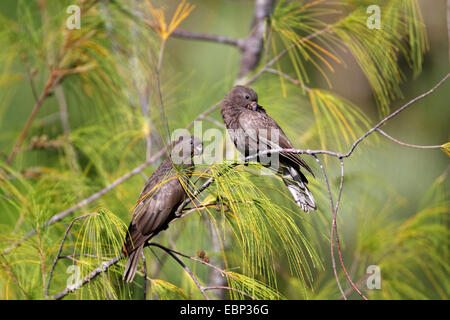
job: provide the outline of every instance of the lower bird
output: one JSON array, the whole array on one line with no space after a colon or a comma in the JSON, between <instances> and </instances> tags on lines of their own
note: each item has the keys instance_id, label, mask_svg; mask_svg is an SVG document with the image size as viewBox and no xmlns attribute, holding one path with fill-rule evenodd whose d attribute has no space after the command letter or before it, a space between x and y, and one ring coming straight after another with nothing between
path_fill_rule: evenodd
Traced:
<instances>
[{"instance_id":1,"label":"lower bird","mask_svg":"<svg viewBox=\"0 0 450 320\"><path fill-rule=\"evenodd\" d=\"M236 147L245 157L252 156L256 156L256 161L260 161L260 157L255 155L261 155L261 146L264 145L264 150L270 149L289 149L294 148L293 145L279 126L266 112L264 108L258 104L258 98L257 94L253 89L239 85L234 87L225 97L222 102L222 116L230 135ZM277 170L296 203L303 211L308 212L317 208L314 197L308 188L308 180L300 169L303 168L314 176L313 172L306 162L297 154L285 152L279 152L279 162L280 166Z\"/></svg>"},{"instance_id":2,"label":"lower bird","mask_svg":"<svg viewBox=\"0 0 450 320\"><path fill-rule=\"evenodd\" d=\"M123 249L123 254L128 257L124 272L123 279L128 282L132 282L136 273L139 261L142 255L143 249L147 242L153 237L163 230L167 229L170 221L174 219L176 211L179 206L187 197L186 188L188 184L188 176L193 172L194 166L192 157L202 153L202 142L197 138L192 136L188 137L184 136L179 139L173 148L172 156L164 160L158 168L148 179L141 193L134 210L132 220L129 226ZM173 153L176 149L178 153Z\"/></svg>"}]
</instances>

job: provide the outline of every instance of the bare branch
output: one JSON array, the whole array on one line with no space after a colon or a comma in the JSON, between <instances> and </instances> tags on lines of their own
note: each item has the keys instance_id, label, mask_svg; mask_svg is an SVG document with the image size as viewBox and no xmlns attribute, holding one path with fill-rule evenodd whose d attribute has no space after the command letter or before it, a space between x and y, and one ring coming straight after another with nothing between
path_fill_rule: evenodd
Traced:
<instances>
[{"instance_id":1,"label":"bare branch","mask_svg":"<svg viewBox=\"0 0 450 320\"><path fill-rule=\"evenodd\" d=\"M347 153L342 153L326 150L297 149L293 148L276 148L272 149L264 150L253 155L247 156L245 159L246 161L254 159L258 156L265 155L269 153L278 153L282 152L287 153L302 154L315 155L320 154L324 154L339 158L348 158L354 151L360 142L362 141L384 124L391 119L409 107L416 102L424 98L432 93L444 83L449 77L450 73L448 73L445 77L436 84L433 88L413 99L383 119L359 138L353 143L350 149ZM424 147L422 146L408 145L397 140L395 142L399 143L405 146L418 147ZM436 146L425 146L425 148L434 147ZM393 138L389 136L392 141Z\"/></svg>"},{"instance_id":2,"label":"bare branch","mask_svg":"<svg viewBox=\"0 0 450 320\"><path fill-rule=\"evenodd\" d=\"M151 246L155 246L163 250L171 256L176 262L180 264L183 268L189 275L191 277L195 284L199 289L206 300L210 300L210 299L207 294L206 296L205 290L206 291L204 286L202 286L196 277L188 267L175 255L173 251L157 243L148 243L147 245Z\"/></svg>"},{"instance_id":3,"label":"bare branch","mask_svg":"<svg viewBox=\"0 0 450 320\"><path fill-rule=\"evenodd\" d=\"M238 39L225 36L209 34L197 32L189 31L176 28L170 35L177 38L206 41L210 42L214 42L222 44L232 45L242 50L244 49L244 39ZM143 22L155 30L160 30L160 28L157 24L152 22L147 19L142 19Z\"/></svg>"},{"instance_id":4,"label":"bare branch","mask_svg":"<svg viewBox=\"0 0 450 320\"><path fill-rule=\"evenodd\" d=\"M342 193L344 176L344 163L342 158L340 158L341 172L341 177L338 197L335 208L334 208L332 228L331 235L331 250L333 250L333 228L335 233L336 243L338 249L339 257L342 269L343 269L348 281L354 290L365 300L367 300L367 298L357 287L352 280L344 264L342 254L338 233L336 219Z\"/></svg>"},{"instance_id":5,"label":"bare branch","mask_svg":"<svg viewBox=\"0 0 450 320\"><path fill-rule=\"evenodd\" d=\"M120 255L102 263L101 266L100 266L96 268L90 273L85 277L83 279L80 284L77 288L69 288L67 287L62 291L52 296L52 299L58 300L61 299L70 293L78 289L95 278L100 274L107 271L109 267L110 267L118 263L124 256Z\"/></svg>"},{"instance_id":6,"label":"bare branch","mask_svg":"<svg viewBox=\"0 0 450 320\"><path fill-rule=\"evenodd\" d=\"M328 197L330 201L330 206L332 213L333 218L332 222L332 226L330 239L330 243L332 263L333 270L336 281L340 292L345 301L347 300L346 296L343 290L338 276L337 271L334 254L334 247L333 243L335 226L336 226L336 211L334 205L328 178L324 167L321 162L315 154L313 154L314 159L316 160L318 164L321 169L328 193ZM343 181L343 176L341 176L341 186Z\"/></svg>"},{"instance_id":7,"label":"bare branch","mask_svg":"<svg viewBox=\"0 0 450 320\"><path fill-rule=\"evenodd\" d=\"M260 155L279 152L303 154L307 154L313 156L318 163L322 171L327 188L331 207L332 215L333 216L330 240L330 245L333 269L337 284L343 298L346 299L346 294L343 290L338 277L335 261L334 252L334 239L336 239L336 244L338 249L340 262L348 281L352 287L363 299L367 300L367 298L357 287L352 280L344 264L341 250L336 221L338 209L340 202L343 187L344 171L344 164L343 159L349 157L353 152L359 143L369 136L372 132L377 131L381 133L389 139L404 146L423 149L432 148L440 148L440 146L422 146L410 145L399 141L391 137L378 128L414 103L427 96L433 92L447 80L450 74L448 74L431 89L419 96L411 100L400 108L383 119L376 125L355 141L349 151L345 154L324 150L318 150L282 149L277 149L265 150L257 153L257 154L246 157L245 160L250 160L255 158ZM339 158L341 167L341 177L338 198L335 206L334 204L327 175L325 169L316 154L327 154Z\"/></svg>"},{"instance_id":8,"label":"bare branch","mask_svg":"<svg viewBox=\"0 0 450 320\"><path fill-rule=\"evenodd\" d=\"M387 133L378 128L376 130L390 140L400 145L412 148L425 149L438 149L442 147L441 145L434 145L424 146L408 144L400 141L387 134Z\"/></svg>"},{"instance_id":9,"label":"bare branch","mask_svg":"<svg viewBox=\"0 0 450 320\"><path fill-rule=\"evenodd\" d=\"M208 34L201 33L183 30L181 29L175 29L171 35L175 37L180 38L199 40L211 42L216 42L222 44L226 44L230 45L235 46L241 50L243 50L243 46L244 40L232 38L224 36Z\"/></svg>"},{"instance_id":10,"label":"bare branch","mask_svg":"<svg viewBox=\"0 0 450 320\"><path fill-rule=\"evenodd\" d=\"M399 113L403 111L416 102L424 98L432 93L438 88L449 78L450 74L450 73L447 73L445 77L441 80L432 88L426 92L411 100L400 108L386 117L382 120L376 125L357 140L354 143L351 148L347 153L342 156L346 157L350 156L358 144L363 140L369 135L383 125L388 121L399 114Z\"/></svg>"},{"instance_id":11,"label":"bare branch","mask_svg":"<svg viewBox=\"0 0 450 320\"><path fill-rule=\"evenodd\" d=\"M300 87L307 92L310 92L311 90L310 88L300 82L300 80L292 78L292 77L285 73L279 70L271 68L265 68L265 72L267 72L277 74L282 77L286 79L295 85Z\"/></svg>"}]
</instances>

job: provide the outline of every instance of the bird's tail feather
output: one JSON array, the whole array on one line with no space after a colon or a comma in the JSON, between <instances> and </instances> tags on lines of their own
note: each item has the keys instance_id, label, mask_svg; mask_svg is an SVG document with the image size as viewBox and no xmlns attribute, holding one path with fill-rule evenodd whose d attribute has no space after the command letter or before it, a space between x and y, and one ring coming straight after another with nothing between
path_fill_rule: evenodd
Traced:
<instances>
[{"instance_id":1,"label":"bird's tail feather","mask_svg":"<svg viewBox=\"0 0 450 320\"><path fill-rule=\"evenodd\" d=\"M132 282L136 273L138 265L138 263L142 254L143 249L143 245L134 250L129 256L126 264L124 273L123 278L126 282Z\"/></svg>"},{"instance_id":2,"label":"bird's tail feather","mask_svg":"<svg viewBox=\"0 0 450 320\"><path fill-rule=\"evenodd\" d=\"M285 184L288 188L297 205L304 211L308 213L310 209L316 210L316 204L314 198L312 194L307 187L307 182L306 178L302 178L302 174L296 169L290 166L282 168L282 179Z\"/></svg>"}]
</instances>

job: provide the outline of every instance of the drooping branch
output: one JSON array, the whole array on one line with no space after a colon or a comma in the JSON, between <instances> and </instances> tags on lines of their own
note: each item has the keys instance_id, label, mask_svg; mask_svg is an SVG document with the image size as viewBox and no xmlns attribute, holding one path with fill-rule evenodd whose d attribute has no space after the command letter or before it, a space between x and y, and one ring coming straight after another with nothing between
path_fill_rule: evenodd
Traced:
<instances>
[{"instance_id":1,"label":"drooping branch","mask_svg":"<svg viewBox=\"0 0 450 320\"><path fill-rule=\"evenodd\" d=\"M315 154L313 154L314 159L316 160L318 164L321 169L326 186L327 187L328 197L330 201L330 206L332 213L332 224L330 240L331 258L334 275L340 292L345 301L347 300L346 296L343 290L338 276L335 259L334 254L334 243L333 245L334 238L334 234L336 223L336 216L337 210L335 210L334 203L329 182L324 166ZM341 187L343 180L343 176L341 176ZM336 239L337 237L337 231L336 233Z\"/></svg>"},{"instance_id":2,"label":"drooping branch","mask_svg":"<svg viewBox=\"0 0 450 320\"><path fill-rule=\"evenodd\" d=\"M330 241L330 248L332 253L334 249L333 237L333 233L335 235L336 245L338 250L339 256L339 260L346 276L347 280L353 289L365 300L368 298L360 291L351 278L346 268L343 260L339 237L337 228L337 224L336 220L337 218L337 214L341 198L343 188L344 174L344 165L343 158L339 158L340 161L341 171L340 183L338 196L334 210L332 207L333 216ZM342 293L345 300L346 299L345 294L346 293ZM334 254L332 254L333 258L334 260Z\"/></svg>"},{"instance_id":3,"label":"drooping branch","mask_svg":"<svg viewBox=\"0 0 450 320\"><path fill-rule=\"evenodd\" d=\"M197 278L191 270L184 263L174 254L173 250L171 250L157 243L148 243L147 245L151 246L155 246L163 250L173 258L188 274L194 282L195 284L199 289L202 294L206 300L210 300L209 296L205 293L206 290L204 286L200 284L199 280Z\"/></svg>"},{"instance_id":4,"label":"drooping branch","mask_svg":"<svg viewBox=\"0 0 450 320\"><path fill-rule=\"evenodd\" d=\"M405 143L394 138L382 130L378 128L377 131L378 132L390 140L398 144L406 147L422 149L437 149L442 148L442 145L426 145L424 146L420 145L416 145Z\"/></svg>"}]
</instances>

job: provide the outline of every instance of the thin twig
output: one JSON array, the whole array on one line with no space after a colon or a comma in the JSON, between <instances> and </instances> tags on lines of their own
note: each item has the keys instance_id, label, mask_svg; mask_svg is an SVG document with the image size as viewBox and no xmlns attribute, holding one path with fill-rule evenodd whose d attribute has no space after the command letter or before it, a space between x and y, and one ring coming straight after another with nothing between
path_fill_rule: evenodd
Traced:
<instances>
[{"instance_id":1,"label":"thin twig","mask_svg":"<svg viewBox=\"0 0 450 320\"><path fill-rule=\"evenodd\" d=\"M52 276L58 260L62 258L61 254L64 244L69 233L74 223L78 220L86 218L95 213L91 212L82 216L77 217L73 219L67 228L64 235L59 247L58 251L53 262L46 285L44 291L44 295L48 300L48 294L50 286Z\"/></svg>"},{"instance_id":2,"label":"thin twig","mask_svg":"<svg viewBox=\"0 0 450 320\"><path fill-rule=\"evenodd\" d=\"M207 34L189 31L184 30L180 29L175 29L171 35L178 38L182 38L199 40L213 42L235 46L241 50L243 50L244 39L237 39L229 37L218 35Z\"/></svg>"},{"instance_id":3,"label":"thin twig","mask_svg":"<svg viewBox=\"0 0 450 320\"><path fill-rule=\"evenodd\" d=\"M231 169L240 164L238 163L234 163L229 165L226 169L215 176L210 177L208 180L191 195L184 200L179 206L175 212L175 217L179 218L182 214L182 211L184 207L188 204L194 199L214 182L216 178L221 176L225 174Z\"/></svg>"},{"instance_id":4,"label":"thin twig","mask_svg":"<svg viewBox=\"0 0 450 320\"><path fill-rule=\"evenodd\" d=\"M333 229L334 229L337 248L338 248L339 258L341 265L342 269L343 269L349 283L356 292L365 300L367 300L367 298L357 287L352 280L344 264L342 254L339 237L338 235L337 224L336 219L342 193L344 176L344 163L342 158L340 158L341 172L341 178L338 196L334 210L333 217L333 222L331 235L331 239L333 239ZM333 244L332 246L332 251L333 249Z\"/></svg>"},{"instance_id":5,"label":"thin twig","mask_svg":"<svg viewBox=\"0 0 450 320\"><path fill-rule=\"evenodd\" d=\"M443 147L440 145L425 145L427 146L416 145L405 143L398 140L389 135L385 132L382 130L378 128L376 130L390 140L400 145L412 148L425 149L438 149Z\"/></svg>"},{"instance_id":6,"label":"thin twig","mask_svg":"<svg viewBox=\"0 0 450 320\"><path fill-rule=\"evenodd\" d=\"M356 286L361 286L367 279L370 275L371 274L365 274L361 279L357 281ZM351 294L352 290L355 290L351 287L350 286L347 290L346 288L345 295L347 295Z\"/></svg>"},{"instance_id":7,"label":"thin twig","mask_svg":"<svg viewBox=\"0 0 450 320\"><path fill-rule=\"evenodd\" d=\"M350 149L347 153L342 156L346 158L350 156L358 144L363 140L369 135L383 125L388 121L403 111L416 102L424 98L432 93L438 88L449 78L450 74L450 73L447 73L445 77L441 80L432 88L426 92L411 100L400 108L386 117L382 120L376 125L357 140L354 143Z\"/></svg>"},{"instance_id":8,"label":"thin twig","mask_svg":"<svg viewBox=\"0 0 450 320\"><path fill-rule=\"evenodd\" d=\"M143 170L148 166L159 159L166 151L166 146L147 161L142 164L129 172L125 174L106 187L99 191L84 199L73 206L53 216L42 225L41 228L47 227L55 223L60 221L67 216L79 209L96 200L105 194L133 176L139 173ZM32 236L36 234L36 229L34 229L29 232L20 240L14 243L9 247L3 250L2 254L7 254L11 252L11 250L19 246L23 242Z\"/></svg>"},{"instance_id":9,"label":"thin twig","mask_svg":"<svg viewBox=\"0 0 450 320\"><path fill-rule=\"evenodd\" d=\"M48 80L40 96L34 105L30 115L25 125L15 143L10 154L7 159L6 164L10 165L14 159L30 128L33 122L35 117L40 109L41 106L46 97L48 96L53 86L59 82L59 78L54 70L50 75Z\"/></svg>"},{"instance_id":10,"label":"thin twig","mask_svg":"<svg viewBox=\"0 0 450 320\"><path fill-rule=\"evenodd\" d=\"M318 164L321 169L328 193L328 197L330 201L330 206L332 213L333 218L332 225L331 235L330 240L331 254L332 266L335 278L340 292L345 301L346 300L347 300L346 296L342 288L338 275L335 261L334 252L334 247L333 242L334 236L335 218L336 218L333 199L327 175L325 170L324 167L321 162L315 154L313 154L314 159L316 160Z\"/></svg>"},{"instance_id":11,"label":"thin twig","mask_svg":"<svg viewBox=\"0 0 450 320\"><path fill-rule=\"evenodd\" d=\"M78 289L95 278L102 273L107 271L109 267L116 264L124 257L123 255L119 255L107 261L103 262L100 266L96 268L90 273L85 277L82 280L78 286L74 288L71 288L67 287L59 293L52 296L52 299L57 300L61 299L70 293Z\"/></svg>"},{"instance_id":12,"label":"thin twig","mask_svg":"<svg viewBox=\"0 0 450 320\"><path fill-rule=\"evenodd\" d=\"M424 98L432 93L444 83L449 77L450 73L448 73L445 77L436 84L433 88L413 99L383 119L374 126L355 141L347 153L343 153L326 150L297 149L293 148L277 148L265 150L261 151L256 154L251 155L246 157L245 160L252 160L258 156L265 155L269 153L278 153L282 152L285 153L304 154L313 155L324 154L339 158L346 158L350 157L356 148L359 144L361 142L380 127L388 121L409 107L416 102ZM417 145L412 147L418 147ZM403 145L407 144L401 143Z\"/></svg>"},{"instance_id":13,"label":"thin twig","mask_svg":"<svg viewBox=\"0 0 450 320\"><path fill-rule=\"evenodd\" d=\"M244 49L244 39L239 39L218 35L209 34L190 31L185 30L181 29L175 29L170 35L177 38L181 38L194 40L198 40L230 45L234 46L242 50ZM142 19L145 23L153 29L158 30L161 28L158 25L146 19Z\"/></svg>"},{"instance_id":14,"label":"thin twig","mask_svg":"<svg viewBox=\"0 0 450 320\"><path fill-rule=\"evenodd\" d=\"M193 273L173 252L173 251L157 243L148 243L149 246L155 246L163 250L167 253L179 264L183 267L183 268L188 274L191 277L195 284L199 289L206 300L210 300L209 296L205 293L205 287L201 285L197 278Z\"/></svg>"},{"instance_id":15,"label":"thin twig","mask_svg":"<svg viewBox=\"0 0 450 320\"><path fill-rule=\"evenodd\" d=\"M266 72L277 74L286 79L292 83L297 86L299 86L305 90L305 91L309 92L312 90L297 79L295 79L289 75L279 70L271 68L266 68L265 71Z\"/></svg>"}]
</instances>

